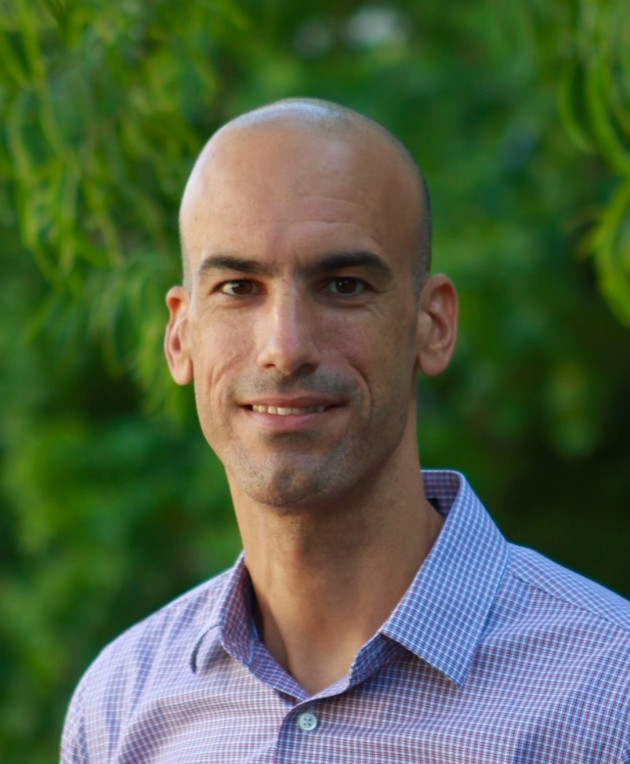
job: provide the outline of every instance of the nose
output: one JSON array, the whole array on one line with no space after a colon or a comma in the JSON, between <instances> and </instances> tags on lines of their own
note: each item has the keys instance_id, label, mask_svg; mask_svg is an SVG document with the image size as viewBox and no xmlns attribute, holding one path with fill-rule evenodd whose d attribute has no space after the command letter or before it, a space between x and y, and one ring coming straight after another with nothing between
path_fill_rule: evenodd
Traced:
<instances>
[{"instance_id":1,"label":"nose","mask_svg":"<svg viewBox=\"0 0 630 764\"><path fill-rule=\"evenodd\" d=\"M316 339L317 330L316 319L306 297L296 290L286 289L274 296L269 295L257 325L258 343L258 363L261 368L274 369L284 375L291 375L305 368L315 369L319 364L321 356Z\"/></svg>"}]
</instances>

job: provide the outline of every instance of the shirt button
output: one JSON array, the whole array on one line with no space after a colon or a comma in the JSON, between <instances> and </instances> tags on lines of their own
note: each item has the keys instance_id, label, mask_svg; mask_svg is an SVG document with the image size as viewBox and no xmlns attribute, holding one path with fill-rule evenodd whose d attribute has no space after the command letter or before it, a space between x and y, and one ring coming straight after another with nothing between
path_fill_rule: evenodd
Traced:
<instances>
[{"instance_id":1,"label":"shirt button","mask_svg":"<svg viewBox=\"0 0 630 764\"><path fill-rule=\"evenodd\" d=\"M316 728L318 724L318 720L316 716L311 712L303 712L298 716L297 720L297 724L300 729L304 732L308 732L312 731Z\"/></svg>"}]
</instances>

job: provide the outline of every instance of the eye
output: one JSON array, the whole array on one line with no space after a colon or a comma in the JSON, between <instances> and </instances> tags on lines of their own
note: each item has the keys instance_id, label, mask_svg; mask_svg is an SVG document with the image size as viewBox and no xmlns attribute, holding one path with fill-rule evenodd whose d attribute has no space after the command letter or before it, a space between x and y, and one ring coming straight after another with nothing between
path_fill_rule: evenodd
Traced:
<instances>
[{"instance_id":1,"label":"eye","mask_svg":"<svg viewBox=\"0 0 630 764\"><path fill-rule=\"evenodd\" d=\"M338 277L330 280L326 286L326 291L338 296L346 296L351 297L361 295L366 291L367 287L366 283L361 279L353 277Z\"/></svg>"},{"instance_id":2,"label":"eye","mask_svg":"<svg viewBox=\"0 0 630 764\"><path fill-rule=\"evenodd\" d=\"M244 297L258 294L259 290L258 286L255 281L247 279L239 279L237 280L227 281L220 284L218 291L229 296Z\"/></svg>"}]
</instances>

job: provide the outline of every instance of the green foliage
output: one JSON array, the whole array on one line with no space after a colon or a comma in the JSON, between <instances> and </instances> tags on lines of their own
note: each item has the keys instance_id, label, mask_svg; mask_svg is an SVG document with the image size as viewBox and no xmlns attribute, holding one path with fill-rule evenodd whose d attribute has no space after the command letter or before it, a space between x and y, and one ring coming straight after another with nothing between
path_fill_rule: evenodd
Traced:
<instances>
[{"instance_id":1,"label":"green foliage","mask_svg":"<svg viewBox=\"0 0 630 764\"><path fill-rule=\"evenodd\" d=\"M451 274L459 287L463 310L459 349L451 372L420 387L422 463L458 467L468 473L507 533L630 595L626 558L630 532L624 513L629 493L630 348L627 335L602 306L590 262L574 258L579 247L593 254L602 288L619 318L628 318L628 126L628 21L620 0L522 4L452 1L447 16L439 1L386 3L199 0L120 0L106 5L96 0L0 0L0 212L1 390L5 404L0 410L0 601L0 671L3 681L0 757L5 764L54 761L62 718L72 687L98 648L127 625L232 561L239 546L222 470L197 431L190 390L175 391L161 356L165 288L180 278L176 220L179 198L194 157L210 133L230 116L276 98L304 94L332 98L380 119L404 140L421 162L433 193L436 267Z\"/></svg>"},{"instance_id":2,"label":"green foliage","mask_svg":"<svg viewBox=\"0 0 630 764\"><path fill-rule=\"evenodd\" d=\"M165 285L177 278L175 210L194 154L199 148L198 124L204 124L217 90L212 48L228 34L237 34L246 24L245 18L229 0L187 2L186 13L166 0L144 3L131 0L110 4L104 14L100 3L71 3L18 0L0 6L0 54L7 63L1 98L5 113L0 168L11 183L10 191L24 248L33 256L52 289L34 320L35 329L63 312L70 299L86 318L85 331L102 339L111 368L132 366L157 402L164 393L164 385L135 348L149 348L153 358L158 336L151 326L162 324L155 307L162 302ZM126 345L121 326L128 319L135 330L131 345ZM154 312L138 322L138 308Z\"/></svg>"},{"instance_id":3,"label":"green foliage","mask_svg":"<svg viewBox=\"0 0 630 764\"><path fill-rule=\"evenodd\" d=\"M626 3L621 0L604 0L600 2L583 0L574 3L568 14L553 29L561 34L564 26L564 47L559 56L563 68L558 90L558 102L564 125L576 146L585 152L601 157L615 176L615 183L609 199L595 214L593 227L584 238L582 250L594 257L599 276L601 290L620 320L630 327L630 167L630 58L628 54L630 43L630 20Z\"/></svg>"}]
</instances>

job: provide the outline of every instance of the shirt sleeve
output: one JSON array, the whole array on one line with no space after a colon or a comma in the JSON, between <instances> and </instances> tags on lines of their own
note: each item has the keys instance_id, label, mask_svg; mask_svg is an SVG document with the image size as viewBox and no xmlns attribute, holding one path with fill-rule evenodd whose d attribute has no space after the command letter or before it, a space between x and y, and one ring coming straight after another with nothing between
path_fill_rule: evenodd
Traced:
<instances>
[{"instance_id":1,"label":"shirt sleeve","mask_svg":"<svg viewBox=\"0 0 630 764\"><path fill-rule=\"evenodd\" d=\"M83 687L81 683L76 689L66 716L62 737L60 759L60 764L89 764L90 760L88 752L85 731L85 722L83 704Z\"/></svg>"}]
</instances>

